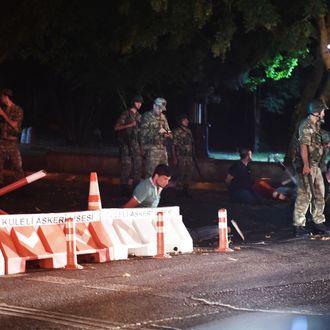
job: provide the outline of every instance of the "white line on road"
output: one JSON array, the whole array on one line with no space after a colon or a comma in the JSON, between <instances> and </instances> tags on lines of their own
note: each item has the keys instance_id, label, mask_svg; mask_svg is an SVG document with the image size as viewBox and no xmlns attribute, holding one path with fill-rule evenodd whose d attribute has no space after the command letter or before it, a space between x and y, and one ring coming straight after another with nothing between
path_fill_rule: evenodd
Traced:
<instances>
[{"instance_id":1,"label":"white line on road","mask_svg":"<svg viewBox=\"0 0 330 330\"><path fill-rule=\"evenodd\" d=\"M112 322L105 320L101 320L92 318L82 317L74 315L62 313L47 311L31 308L16 306L9 305L5 304L0 304L0 314L38 320L59 324L67 326L75 327L83 329L120 329L123 325L119 323Z\"/></svg>"},{"instance_id":2,"label":"white line on road","mask_svg":"<svg viewBox=\"0 0 330 330\"><path fill-rule=\"evenodd\" d=\"M109 291L128 292L142 292L149 291L152 289L148 288L130 285L118 284L108 284L107 286L103 286L87 285L83 285L83 287L92 289Z\"/></svg>"},{"instance_id":3,"label":"white line on road","mask_svg":"<svg viewBox=\"0 0 330 330\"><path fill-rule=\"evenodd\" d=\"M265 309L261 309L255 308L257 309L242 307L237 307L229 304L225 304L218 302L210 301L206 299L200 298L191 297L192 300L201 302L206 304L209 305L224 307L230 309L241 311L254 312L275 313L281 314L286 313L284 314L289 314L302 315L300 314L315 316L320 316L329 315L324 313L319 313L308 311L302 310L298 311L292 310L284 310L268 309L270 310Z\"/></svg>"}]
</instances>

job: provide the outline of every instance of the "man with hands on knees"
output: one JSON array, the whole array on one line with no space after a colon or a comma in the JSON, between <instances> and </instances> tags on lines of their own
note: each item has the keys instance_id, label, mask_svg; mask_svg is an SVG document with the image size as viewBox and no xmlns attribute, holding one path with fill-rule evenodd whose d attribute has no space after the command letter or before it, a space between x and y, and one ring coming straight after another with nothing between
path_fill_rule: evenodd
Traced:
<instances>
[{"instance_id":1,"label":"man with hands on knees","mask_svg":"<svg viewBox=\"0 0 330 330\"><path fill-rule=\"evenodd\" d=\"M136 187L133 192L132 197L127 203L123 205L123 208L128 208L143 207L154 208L158 206L160 200L160 196L163 189L168 185L171 178L171 171L169 167L165 164L159 164L155 169L152 176L140 182Z\"/></svg>"}]
</instances>

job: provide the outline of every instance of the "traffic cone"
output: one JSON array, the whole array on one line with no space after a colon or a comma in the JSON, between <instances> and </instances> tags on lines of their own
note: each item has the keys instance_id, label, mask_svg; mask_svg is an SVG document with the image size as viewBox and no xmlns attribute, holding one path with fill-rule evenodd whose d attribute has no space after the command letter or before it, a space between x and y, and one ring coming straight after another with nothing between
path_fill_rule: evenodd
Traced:
<instances>
[{"instance_id":1,"label":"traffic cone","mask_svg":"<svg viewBox=\"0 0 330 330\"><path fill-rule=\"evenodd\" d=\"M76 240L75 226L75 222L73 218L66 218L65 221L66 246L67 250L67 263L65 267L65 269L71 270L72 269L83 269L83 266L79 265L77 261Z\"/></svg>"},{"instance_id":2,"label":"traffic cone","mask_svg":"<svg viewBox=\"0 0 330 330\"><path fill-rule=\"evenodd\" d=\"M219 237L219 245L218 249L214 250L217 252L233 252L233 250L229 248L228 237L227 217L227 210L225 209L219 209L218 213L218 217Z\"/></svg>"},{"instance_id":3,"label":"traffic cone","mask_svg":"<svg viewBox=\"0 0 330 330\"><path fill-rule=\"evenodd\" d=\"M158 212L157 215L157 220L156 224L157 232L157 255L153 258L162 259L167 258L171 258L171 256L165 253L165 248L164 233L164 229L163 212Z\"/></svg>"},{"instance_id":4,"label":"traffic cone","mask_svg":"<svg viewBox=\"0 0 330 330\"><path fill-rule=\"evenodd\" d=\"M96 172L91 172L90 177L90 184L88 200L88 210L101 210L102 208L101 200L100 195L98 183L97 174Z\"/></svg>"}]
</instances>

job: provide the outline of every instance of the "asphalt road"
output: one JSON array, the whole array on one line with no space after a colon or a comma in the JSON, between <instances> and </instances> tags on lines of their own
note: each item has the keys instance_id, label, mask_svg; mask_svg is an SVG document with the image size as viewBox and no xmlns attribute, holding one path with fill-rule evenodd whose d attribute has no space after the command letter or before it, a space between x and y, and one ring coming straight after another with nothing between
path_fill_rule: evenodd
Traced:
<instances>
[{"instance_id":1,"label":"asphalt road","mask_svg":"<svg viewBox=\"0 0 330 330\"><path fill-rule=\"evenodd\" d=\"M230 218L235 218L247 238L244 243L235 233L232 237L234 253L215 253L216 239L195 242L194 254L176 255L170 259L160 260L149 258L132 258L128 260L99 264L80 261L85 269L73 271L37 269L37 263L31 263L27 273L0 277L0 329L232 329L282 329L310 329L321 330L330 328L330 265L329 260L330 240L291 240L291 209L289 204L267 202L262 206L248 207L230 203L225 193L201 190L192 191L192 198L178 198L170 188L163 196L163 205L179 205L187 227L194 229L215 224L218 208L226 207ZM87 208L88 181L74 176L64 176L34 183L18 191L1 197L0 208L10 213L50 212L79 210ZM113 186L106 180L100 180L100 190L104 207L120 206L127 198L119 195L118 187Z\"/></svg>"}]
</instances>

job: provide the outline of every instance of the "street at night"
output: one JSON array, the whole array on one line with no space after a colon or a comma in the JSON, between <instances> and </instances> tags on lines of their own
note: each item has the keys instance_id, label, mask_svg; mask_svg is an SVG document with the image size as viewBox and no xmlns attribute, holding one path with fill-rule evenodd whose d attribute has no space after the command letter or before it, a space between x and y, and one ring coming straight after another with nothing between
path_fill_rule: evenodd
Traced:
<instances>
[{"instance_id":1,"label":"street at night","mask_svg":"<svg viewBox=\"0 0 330 330\"><path fill-rule=\"evenodd\" d=\"M1 2L0 38L0 330L69 329L330 330L330 0L111 0L11 0Z\"/></svg>"},{"instance_id":2,"label":"street at night","mask_svg":"<svg viewBox=\"0 0 330 330\"><path fill-rule=\"evenodd\" d=\"M171 259L163 260L130 256L130 259L102 264L79 259L84 270L50 270L40 269L37 262L29 262L27 273L0 276L0 319L1 329L75 329L190 329L295 329L294 324L302 324L303 329L327 329L330 321L330 284L328 256L330 249L330 240L311 239L299 240L293 239L290 217L290 204L271 200L260 206L246 206L229 202L226 191L193 190L191 199L172 199L172 187L164 192L163 205L180 205L186 226L195 232L201 227L216 225L217 211L221 206L227 209L229 219L234 218L244 233L246 240L242 240L232 227L232 253L215 253L218 243L218 237L194 241L194 252L190 254L173 254ZM1 207L11 213L17 210L17 201L22 201L19 213L30 212L56 212L86 209L89 185L88 176L52 175L2 197ZM103 207L117 207L126 200L118 192L118 185L112 185L106 178L99 178Z\"/></svg>"}]
</instances>

